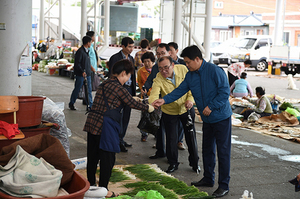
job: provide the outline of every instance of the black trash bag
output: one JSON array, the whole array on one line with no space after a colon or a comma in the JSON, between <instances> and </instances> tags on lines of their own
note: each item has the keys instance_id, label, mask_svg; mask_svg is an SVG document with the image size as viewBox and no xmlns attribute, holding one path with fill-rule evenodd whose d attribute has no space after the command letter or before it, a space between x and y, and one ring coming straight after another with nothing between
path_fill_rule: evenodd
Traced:
<instances>
[{"instance_id":1,"label":"black trash bag","mask_svg":"<svg viewBox=\"0 0 300 199\"><path fill-rule=\"evenodd\" d=\"M159 128L160 127L161 111L160 109L156 109L151 113L150 113L147 111L142 111L142 115L139 123L137 127L142 131L146 132L155 136L157 131Z\"/></svg>"},{"instance_id":2,"label":"black trash bag","mask_svg":"<svg viewBox=\"0 0 300 199\"><path fill-rule=\"evenodd\" d=\"M295 192L299 192L300 190L300 183L297 179L297 177L291 180L288 181L292 184L295 185Z\"/></svg>"},{"instance_id":3,"label":"black trash bag","mask_svg":"<svg viewBox=\"0 0 300 199\"><path fill-rule=\"evenodd\" d=\"M147 111L142 111L141 118L139 123L137 127L142 131L152 134L156 137L156 133L160 126L160 121L162 113L160 107L159 109L155 109L152 113L150 113ZM143 99L144 99L143 102L144 104L148 104L148 98L147 94L144 94Z\"/></svg>"}]
</instances>

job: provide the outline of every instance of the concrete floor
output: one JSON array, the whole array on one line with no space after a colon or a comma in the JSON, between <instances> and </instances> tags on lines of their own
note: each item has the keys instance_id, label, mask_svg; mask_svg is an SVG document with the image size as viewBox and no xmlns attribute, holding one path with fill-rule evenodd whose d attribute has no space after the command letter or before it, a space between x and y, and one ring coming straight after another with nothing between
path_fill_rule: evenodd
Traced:
<instances>
[{"instance_id":1,"label":"concrete floor","mask_svg":"<svg viewBox=\"0 0 300 199\"><path fill-rule=\"evenodd\" d=\"M240 199L245 189L253 193L255 199L283 199L300 198L300 193L294 193L294 186L287 181L293 178L300 172L300 144L278 138L239 128L233 126L232 133L231 176L230 187L230 193L223 199ZM86 107L78 100L75 105L79 109L76 111L69 111L68 106L69 98L74 86L74 81L67 77L55 76L49 76L44 73L39 73L33 70L32 79L32 85L33 95L41 95L46 96L55 102L64 102L67 125L72 131L72 135L70 138L70 155L72 160L79 158L86 157L86 133L82 131L86 118L85 111ZM136 127L140 118L140 111L133 110L131 116L130 122L125 139L128 143L132 143L133 147L126 153L121 153L117 154L116 164L139 164L150 163L157 164L162 170L166 170L168 166L166 158L151 161L148 157L156 152L152 147L155 143L154 137L150 135L147 142L141 142L139 130ZM266 74L253 71L248 71L249 75L248 80L253 88L263 85L266 89L266 93L272 93L289 98L300 98L299 91L287 89L287 80L266 78L256 76L256 74ZM203 172L198 175L192 171L188 164L187 158L188 154L187 150L179 151L179 158L180 164L178 170L172 174L177 178L185 182L189 185L191 181L201 180ZM197 137L200 158L199 163L202 169L201 146L202 142L201 123L196 123ZM217 183L218 171L216 166L216 185L212 188L198 188L203 191L207 191L210 195L217 187ZM297 88L300 88L300 81L296 81ZM282 160L291 157L293 161Z\"/></svg>"}]
</instances>

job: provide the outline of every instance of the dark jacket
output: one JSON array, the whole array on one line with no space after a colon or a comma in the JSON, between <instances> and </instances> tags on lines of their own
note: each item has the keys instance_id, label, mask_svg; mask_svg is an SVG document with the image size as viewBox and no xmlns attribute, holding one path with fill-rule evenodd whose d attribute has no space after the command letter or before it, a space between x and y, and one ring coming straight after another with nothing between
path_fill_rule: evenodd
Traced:
<instances>
[{"instance_id":1,"label":"dark jacket","mask_svg":"<svg viewBox=\"0 0 300 199\"><path fill-rule=\"evenodd\" d=\"M75 55L74 72L75 75L78 76L82 76L82 73L84 72L88 75L86 76L91 76L91 67L90 58L88 52L87 53L84 47L84 46L81 46L77 51Z\"/></svg>"},{"instance_id":2,"label":"dark jacket","mask_svg":"<svg viewBox=\"0 0 300 199\"><path fill-rule=\"evenodd\" d=\"M226 119L230 117L232 113L231 107L229 103L229 99L230 91L228 80L226 75L223 69L211 63L204 61L198 71L189 71L186 76L183 82L174 90L169 94L163 97L166 104L170 103L176 100L190 90L191 90L193 96L195 101L202 120L206 123L215 123ZM212 112L209 116L204 116L203 111L206 106L208 106Z\"/></svg>"},{"instance_id":3,"label":"dark jacket","mask_svg":"<svg viewBox=\"0 0 300 199\"><path fill-rule=\"evenodd\" d=\"M177 63L178 61L180 65L181 64L186 65L186 64L183 59L179 58L178 57Z\"/></svg>"},{"instance_id":4,"label":"dark jacket","mask_svg":"<svg viewBox=\"0 0 300 199\"><path fill-rule=\"evenodd\" d=\"M159 71L158 69L158 65L156 62L155 65L152 67L151 72L147 79L147 80L144 85L143 87L147 89L148 92L149 90L152 86L153 82L153 80L156 76ZM175 64L180 64L177 61L173 60L174 65Z\"/></svg>"},{"instance_id":5,"label":"dark jacket","mask_svg":"<svg viewBox=\"0 0 300 199\"><path fill-rule=\"evenodd\" d=\"M113 65L118 61L122 60L123 58L121 50L117 53L111 56L109 60L108 67L109 65L109 72L108 77L110 77ZM131 73L131 78L132 82L131 86L132 90L132 95L135 96L136 94L136 72L135 69L132 75ZM134 58L130 55L128 55L128 56L130 60L133 64L134 67Z\"/></svg>"}]
</instances>

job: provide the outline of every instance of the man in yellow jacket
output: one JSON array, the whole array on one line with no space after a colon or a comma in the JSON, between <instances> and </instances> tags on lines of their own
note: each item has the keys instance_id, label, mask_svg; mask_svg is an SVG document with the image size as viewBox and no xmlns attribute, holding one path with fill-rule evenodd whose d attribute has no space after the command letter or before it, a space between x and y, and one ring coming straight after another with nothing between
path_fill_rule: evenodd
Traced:
<instances>
[{"instance_id":1,"label":"man in yellow jacket","mask_svg":"<svg viewBox=\"0 0 300 199\"><path fill-rule=\"evenodd\" d=\"M167 173L171 173L178 169L178 150L177 146L178 138L178 123L181 121L183 125L185 134L185 139L188 147L189 155L189 163L192 168L195 172L200 172L200 168L198 165L199 156L198 158L197 143L195 133L194 120L195 116L195 112L193 106L194 100L192 96L191 91L189 91L179 99L169 104L163 105L161 106L162 114L162 119L164 123L166 132L166 153L168 161L170 165L166 171ZM153 82L151 93L149 99L150 104L157 99L159 99L159 96L163 97L169 93L179 86L184 79L186 74L189 71L185 65L177 64L175 66L170 56L164 56L159 58L158 62L158 66L159 72ZM188 121L188 115L189 115L187 110L190 110L190 114L192 118L193 126L193 133L191 133L186 125Z\"/></svg>"}]
</instances>

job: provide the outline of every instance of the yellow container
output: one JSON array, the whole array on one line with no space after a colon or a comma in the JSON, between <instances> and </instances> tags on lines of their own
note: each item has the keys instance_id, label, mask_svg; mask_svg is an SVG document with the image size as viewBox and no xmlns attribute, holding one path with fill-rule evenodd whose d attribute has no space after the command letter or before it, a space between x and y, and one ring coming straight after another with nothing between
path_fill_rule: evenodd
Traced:
<instances>
[{"instance_id":1,"label":"yellow container","mask_svg":"<svg viewBox=\"0 0 300 199\"><path fill-rule=\"evenodd\" d=\"M279 68L275 68L275 75L281 75L281 69Z\"/></svg>"},{"instance_id":2,"label":"yellow container","mask_svg":"<svg viewBox=\"0 0 300 199\"><path fill-rule=\"evenodd\" d=\"M268 65L268 74L272 74L272 65Z\"/></svg>"}]
</instances>

